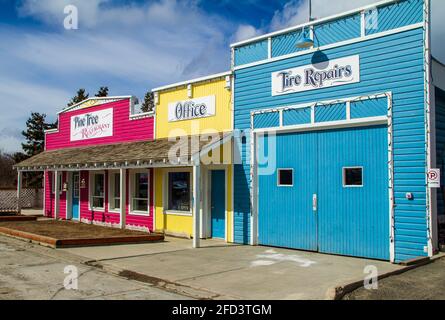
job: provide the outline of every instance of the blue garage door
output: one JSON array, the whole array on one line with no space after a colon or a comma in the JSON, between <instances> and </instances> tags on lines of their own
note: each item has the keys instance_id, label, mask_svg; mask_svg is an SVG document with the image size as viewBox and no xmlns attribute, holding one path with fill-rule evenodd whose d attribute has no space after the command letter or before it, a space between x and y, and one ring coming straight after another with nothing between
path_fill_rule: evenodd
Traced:
<instances>
[{"instance_id":1,"label":"blue garage door","mask_svg":"<svg viewBox=\"0 0 445 320\"><path fill-rule=\"evenodd\" d=\"M389 260L389 229L388 160L387 126L377 126L315 132L284 134L276 136L276 141L265 138L258 138L258 153L269 154L276 144L276 160L269 155L270 163L275 161L277 170L270 172L265 171L267 164L259 164L258 191L258 232L260 244L324 252L352 256Z\"/></svg>"}]
</instances>

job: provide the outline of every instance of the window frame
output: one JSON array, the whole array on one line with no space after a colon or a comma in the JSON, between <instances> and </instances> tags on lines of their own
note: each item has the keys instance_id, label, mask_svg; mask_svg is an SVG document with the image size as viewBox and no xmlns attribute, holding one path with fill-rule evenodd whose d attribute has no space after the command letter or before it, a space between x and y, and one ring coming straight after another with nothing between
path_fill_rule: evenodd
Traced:
<instances>
[{"instance_id":1,"label":"window frame","mask_svg":"<svg viewBox=\"0 0 445 320\"><path fill-rule=\"evenodd\" d=\"M192 183L193 179L193 171L188 168L179 168L175 169L169 169L165 171L164 182L164 214L172 215L185 216L193 216L193 208L192 204L193 192L194 187ZM169 173L188 173L189 175L190 197L189 196L190 207L190 211L170 210L168 209L170 200L170 196L169 189L170 191L169 178Z\"/></svg>"},{"instance_id":2,"label":"window frame","mask_svg":"<svg viewBox=\"0 0 445 320\"><path fill-rule=\"evenodd\" d=\"M119 200L120 206L117 208L112 208L113 201L119 198L115 197L114 198L115 184L115 180L114 176L119 174L119 190L120 188L120 171L118 170L112 170L108 171L108 212L113 213L120 213L121 202L122 196L122 191L120 191L120 195Z\"/></svg>"},{"instance_id":3,"label":"window frame","mask_svg":"<svg viewBox=\"0 0 445 320\"><path fill-rule=\"evenodd\" d=\"M294 169L292 168L277 168L277 186L281 188L281 187L286 188L286 187L290 188L294 187ZM280 184L280 171L291 171L292 175L292 184L290 185L284 184Z\"/></svg>"},{"instance_id":4,"label":"window frame","mask_svg":"<svg viewBox=\"0 0 445 320\"><path fill-rule=\"evenodd\" d=\"M342 167L342 184L343 188L363 188L364 186L364 167L362 166L350 166L346 167ZM347 185L346 182L346 170L348 170L349 169L361 169L361 174L362 172L361 179L361 185Z\"/></svg>"},{"instance_id":5,"label":"window frame","mask_svg":"<svg viewBox=\"0 0 445 320\"><path fill-rule=\"evenodd\" d=\"M150 216L151 193L151 174L150 169L138 169L136 170L129 170L129 180L128 193L129 197L128 202L128 209L129 215L144 216ZM134 188L133 184L135 180L135 176L139 173L146 173L148 176L148 182L147 207L147 211L145 211L133 210L133 200L136 199L141 199L145 200L145 198L134 198L133 195Z\"/></svg>"},{"instance_id":6,"label":"window frame","mask_svg":"<svg viewBox=\"0 0 445 320\"><path fill-rule=\"evenodd\" d=\"M58 172L57 174L57 178L59 178L59 194L60 196L63 192L63 174L62 172ZM52 172L51 183L52 183L51 190L51 194L54 195L55 195L56 177L56 172L54 171Z\"/></svg>"},{"instance_id":7,"label":"window frame","mask_svg":"<svg viewBox=\"0 0 445 320\"><path fill-rule=\"evenodd\" d=\"M105 212L105 208L107 207L106 202L107 197L107 193L106 178L105 171L90 171L89 174L89 207L90 211L101 212ZM93 196L94 184L95 183L94 178L95 175L103 175L104 179L103 189L104 191L104 197L103 195L104 203L103 201L104 205L103 207L95 207L93 206L94 202L93 199L96 198L102 198L97 196Z\"/></svg>"}]
</instances>

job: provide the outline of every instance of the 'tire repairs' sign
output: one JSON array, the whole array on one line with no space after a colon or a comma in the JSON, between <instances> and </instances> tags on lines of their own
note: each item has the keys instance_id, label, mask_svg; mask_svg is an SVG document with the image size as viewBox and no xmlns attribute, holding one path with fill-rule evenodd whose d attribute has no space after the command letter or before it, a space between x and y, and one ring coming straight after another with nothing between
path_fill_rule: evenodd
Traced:
<instances>
[{"instance_id":1,"label":"'tire repairs' sign","mask_svg":"<svg viewBox=\"0 0 445 320\"><path fill-rule=\"evenodd\" d=\"M318 63L280 71L272 73L272 96L282 95L318 89L343 85L360 82L360 56L357 55Z\"/></svg>"}]
</instances>

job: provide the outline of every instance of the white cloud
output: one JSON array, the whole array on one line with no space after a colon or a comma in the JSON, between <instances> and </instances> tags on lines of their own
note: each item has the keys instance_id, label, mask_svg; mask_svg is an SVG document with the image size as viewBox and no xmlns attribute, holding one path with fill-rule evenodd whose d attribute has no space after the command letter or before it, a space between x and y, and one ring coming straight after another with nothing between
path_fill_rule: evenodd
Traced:
<instances>
[{"instance_id":1,"label":"white cloud","mask_svg":"<svg viewBox=\"0 0 445 320\"><path fill-rule=\"evenodd\" d=\"M64 8L68 5L73 5L77 7L83 26L91 27L95 26L98 18L101 5L106 4L110 0L32 0L25 0L19 8L19 14L23 16L32 16L50 24L62 24L65 17L64 14Z\"/></svg>"},{"instance_id":2,"label":"white cloud","mask_svg":"<svg viewBox=\"0 0 445 320\"><path fill-rule=\"evenodd\" d=\"M309 14L308 5L308 0L298 1L300 0L291 0L285 4L282 10L276 11L271 21L270 26L268 31L274 31L285 28L298 25L307 22ZM376 2L376 0L334 0L312 0L312 16L317 19L322 18L371 4ZM445 21L443 18L445 15L445 1L441 0L432 0L432 36L433 42L432 49L433 55L441 61L445 62L445 49L442 44L445 34Z\"/></svg>"},{"instance_id":3,"label":"white cloud","mask_svg":"<svg viewBox=\"0 0 445 320\"><path fill-rule=\"evenodd\" d=\"M435 57L442 62L445 63L445 47L443 43L445 36L445 19L442 17L445 17L445 2L442 0L433 0L432 3L432 52Z\"/></svg>"},{"instance_id":4,"label":"white cloud","mask_svg":"<svg viewBox=\"0 0 445 320\"><path fill-rule=\"evenodd\" d=\"M7 152L14 152L20 150L23 139L21 132L25 127L25 123L31 112L47 113L49 121L55 121L55 114L66 102L71 93L51 86L46 86L34 83L19 81L10 78L6 81L0 75L0 92L1 102L0 111L2 115L0 119L0 148Z\"/></svg>"},{"instance_id":5,"label":"white cloud","mask_svg":"<svg viewBox=\"0 0 445 320\"><path fill-rule=\"evenodd\" d=\"M0 129L6 129L0 135L0 147L20 149L17 134L11 136L10 132L20 132L31 111L45 112L52 117L64 106L81 86L92 94L101 85L110 85L110 94L135 94L141 97L151 87L227 70L230 64L230 52L226 35L235 31L235 25L217 16L209 15L199 9L193 0L180 1L168 0L147 3L115 6L108 0L23 0L19 10L20 15L36 19L50 26L39 30L9 27L4 24L0 30L0 86L1 106ZM73 4L79 7L79 30L68 30L63 29L63 9L66 4ZM8 113L4 111L11 108L15 111Z\"/></svg>"},{"instance_id":6,"label":"white cloud","mask_svg":"<svg viewBox=\"0 0 445 320\"><path fill-rule=\"evenodd\" d=\"M141 96L149 88L215 72L225 71L229 66L230 56L229 41L239 41L267 32L299 24L308 20L307 1L290 0L281 10L275 12L271 21L259 29L247 24L239 26L224 18L201 11L196 4L198 0L160 0L139 4L126 1L119 5L113 4L111 0L22 0L19 9L20 16L35 18L51 27L38 30L1 26L0 32L0 95L2 103L0 107L0 147L19 150L20 132L31 111L44 112L53 117L66 103L79 87L86 87L90 93L102 85L109 85L111 94L135 94ZM313 17L320 18L374 2L374 0L313 0ZM433 55L445 62L445 50L441 44L445 36L444 26L445 4L442 0L433 0ZM66 4L75 4L79 10L79 30L66 31L63 27L64 14L63 9Z\"/></svg>"},{"instance_id":7,"label":"white cloud","mask_svg":"<svg viewBox=\"0 0 445 320\"><path fill-rule=\"evenodd\" d=\"M235 33L233 38L233 42L235 42L242 41L247 39L252 38L261 34L261 31L250 25L240 25Z\"/></svg>"},{"instance_id":8,"label":"white cloud","mask_svg":"<svg viewBox=\"0 0 445 320\"><path fill-rule=\"evenodd\" d=\"M273 31L289 27L308 22L309 18L309 11L308 0L291 0L285 4L282 10L276 11L270 25L270 29ZM375 0L336 0L335 2L331 0L312 0L312 18L317 19L343 12L369 4L375 3Z\"/></svg>"}]
</instances>

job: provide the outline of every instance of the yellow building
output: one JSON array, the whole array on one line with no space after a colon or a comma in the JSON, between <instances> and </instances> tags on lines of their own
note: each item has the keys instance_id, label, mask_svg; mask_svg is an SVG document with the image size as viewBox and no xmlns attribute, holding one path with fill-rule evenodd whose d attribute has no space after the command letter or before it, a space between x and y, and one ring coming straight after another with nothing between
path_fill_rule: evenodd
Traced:
<instances>
[{"instance_id":1,"label":"yellow building","mask_svg":"<svg viewBox=\"0 0 445 320\"><path fill-rule=\"evenodd\" d=\"M155 168L155 229L171 235L194 238L194 244L199 247L199 238L219 238L233 243L233 206L232 197L233 193L232 172L232 131L233 125L231 73L227 72L210 76L174 84L153 89L155 100L155 139L178 140L178 148L169 151L169 166ZM184 145L190 146L190 150L183 150ZM195 210L201 214L195 216ZM195 231L200 237L194 237ZM186 161L191 158L196 160Z\"/></svg>"}]
</instances>

